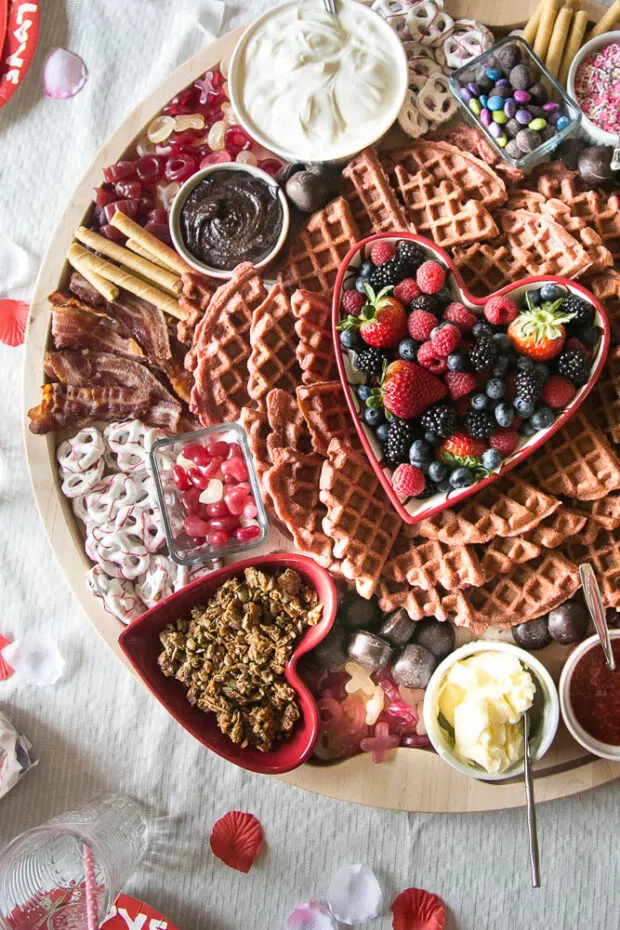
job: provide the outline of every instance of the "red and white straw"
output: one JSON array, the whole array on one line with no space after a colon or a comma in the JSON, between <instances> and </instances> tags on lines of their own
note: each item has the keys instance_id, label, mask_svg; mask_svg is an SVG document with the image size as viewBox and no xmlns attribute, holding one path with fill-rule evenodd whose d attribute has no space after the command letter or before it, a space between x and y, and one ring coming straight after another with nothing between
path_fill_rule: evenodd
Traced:
<instances>
[{"instance_id":1,"label":"red and white straw","mask_svg":"<svg viewBox=\"0 0 620 930\"><path fill-rule=\"evenodd\" d=\"M98 930L99 927L95 869L94 857L92 851L88 846L84 845L83 849L84 857L85 886L86 894L87 926L88 930Z\"/></svg>"}]
</instances>

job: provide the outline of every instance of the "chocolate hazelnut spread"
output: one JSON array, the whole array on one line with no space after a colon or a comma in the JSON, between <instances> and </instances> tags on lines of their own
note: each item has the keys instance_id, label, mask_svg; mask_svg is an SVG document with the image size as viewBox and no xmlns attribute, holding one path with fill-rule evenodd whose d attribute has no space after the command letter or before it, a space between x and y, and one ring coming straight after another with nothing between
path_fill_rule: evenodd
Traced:
<instances>
[{"instance_id":1,"label":"chocolate hazelnut spread","mask_svg":"<svg viewBox=\"0 0 620 930\"><path fill-rule=\"evenodd\" d=\"M216 269L231 270L240 262L247 261L257 264L273 250L282 231L283 213L276 183L271 185L262 179L244 171L221 169L205 177L190 193L181 210L180 218L181 234L187 249L200 261Z\"/></svg>"}]
</instances>

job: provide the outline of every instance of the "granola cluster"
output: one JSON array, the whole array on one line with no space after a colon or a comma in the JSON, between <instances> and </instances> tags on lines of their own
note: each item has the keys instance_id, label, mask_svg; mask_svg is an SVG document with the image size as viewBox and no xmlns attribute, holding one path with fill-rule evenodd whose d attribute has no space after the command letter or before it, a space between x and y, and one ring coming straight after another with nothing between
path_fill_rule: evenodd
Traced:
<instances>
[{"instance_id":1,"label":"granola cluster","mask_svg":"<svg viewBox=\"0 0 620 930\"><path fill-rule=\"evenodd\" d=\"M274 741L288 737L300 715L294 690L283 676L297 640L306 628L319 622L322 609L315 591L302 583L300 576L289 568L273 575L248 567L242 576L231 578L218 588L206 605L194 608L190 620L182 619L168 625L159 636L164 649L157 660L164 675L177 678L186 687L188 701L202 710L215 713L220 730L243 748L250 746L266 752L270 750Z\"/></svg>"}]
</instances>

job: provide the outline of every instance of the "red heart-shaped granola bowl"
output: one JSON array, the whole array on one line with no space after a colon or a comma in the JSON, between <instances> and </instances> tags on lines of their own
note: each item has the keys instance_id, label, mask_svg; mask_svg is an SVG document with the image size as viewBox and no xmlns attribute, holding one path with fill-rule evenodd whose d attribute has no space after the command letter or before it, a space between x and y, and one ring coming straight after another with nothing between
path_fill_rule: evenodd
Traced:
<instances>
[{"instance_id":1,"label":"red heart-shaped granola bowl","mask_svg":"<svg viewBox=\"0 0 620 930\"><path fill-rule=\"evenodd\" d=\"M339 271L333 295L333 332L338 369L348 405L362 445L374 470L393 506L405 522L412 524L429 517L469 497L513 468L538 449L551 436L557 432L582 403L594 385L604 365L610 342L609 325L603 308L593 295L579 284L563 278L548 275L528 278L506 287L483 299L475 298L467 291L462 278L448 254L427 239L407 232L380 234L364 239L348 253ZM559 411L551 425L528 436L520 436L518 446L492 472L477 467L477 474L481 476L474 484L435 493L424 498L400 496L392 486L392 471L383 458L382 445L373 428L362 420L363 404L356 393L361 384L371 384L367 375L356 367L356 352L341 347L339 325L347 316L342 301L344 291L352 289L359 274L360 265L369 259L372 246L380 239L396 247L401 240L408 240L420 246L430 260L439 262L446 271L446 287L455 302L460 302L484 320L484 306L491 297L509 296L520 308L524 308L526 291L546 283L558 285L589 303L594 309L593 325L599 329L599 340L593 349L589 380L577 390L571 401ZM391 348L390 360L398 359L398 348Z\"/></svg>"}]
</instances>

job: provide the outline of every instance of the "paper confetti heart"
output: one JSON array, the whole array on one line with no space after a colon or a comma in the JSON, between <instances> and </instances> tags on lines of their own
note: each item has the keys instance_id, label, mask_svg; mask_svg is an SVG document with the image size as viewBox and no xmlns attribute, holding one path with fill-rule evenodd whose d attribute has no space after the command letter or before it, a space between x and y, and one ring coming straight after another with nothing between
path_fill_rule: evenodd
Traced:
<instances>
[{"instance_id":1,"label":"paper confetti heart","mask_svg":"<svg viewBox=\"0 0 620 930\"><path fill-rule=\"evenodd\" d=\"M443 930L446 918L445 906L438 896L422 889L410 888L398 895L392 904L391 908L393 915L393 930Z\"/></svg>"},{"instance_id":2,"label":"paper confetti heart","mask_svg":"<svg viewBox=\"0 0 620 930\"><path fill-rule=\"evenodd\" d=\"M10 664L3 658L2 651L5 646L9 645L10 641L0 634L0 682L4 681L13 675L14 670Z\"/></svg>"},{"instance_id":3,"label":"paper confetti heart","mask_svg":"<svg viewBox=\"0 0 620 930\"><path fill-rule=\"evenodd\" d=\"M262 829L259 821L254 815L239 811L230 811L226 815L216 822L211 833L210 842L211 848L215 856L232 868L245 873L249 872L256 857L261 851L263 842Z\"/></svg>"},{"instance_id":4,"label":"paper confetti heart","mask_svg":"<svg viewBox=\"0 0 620 930\"><path fill-rule=\"evenodd\" d=\"M18 346L23 344L26 326L29 310L29 304L23 301L8 299L0 300L0 342L9 346Z\"/></svg>"}]
</instances>

